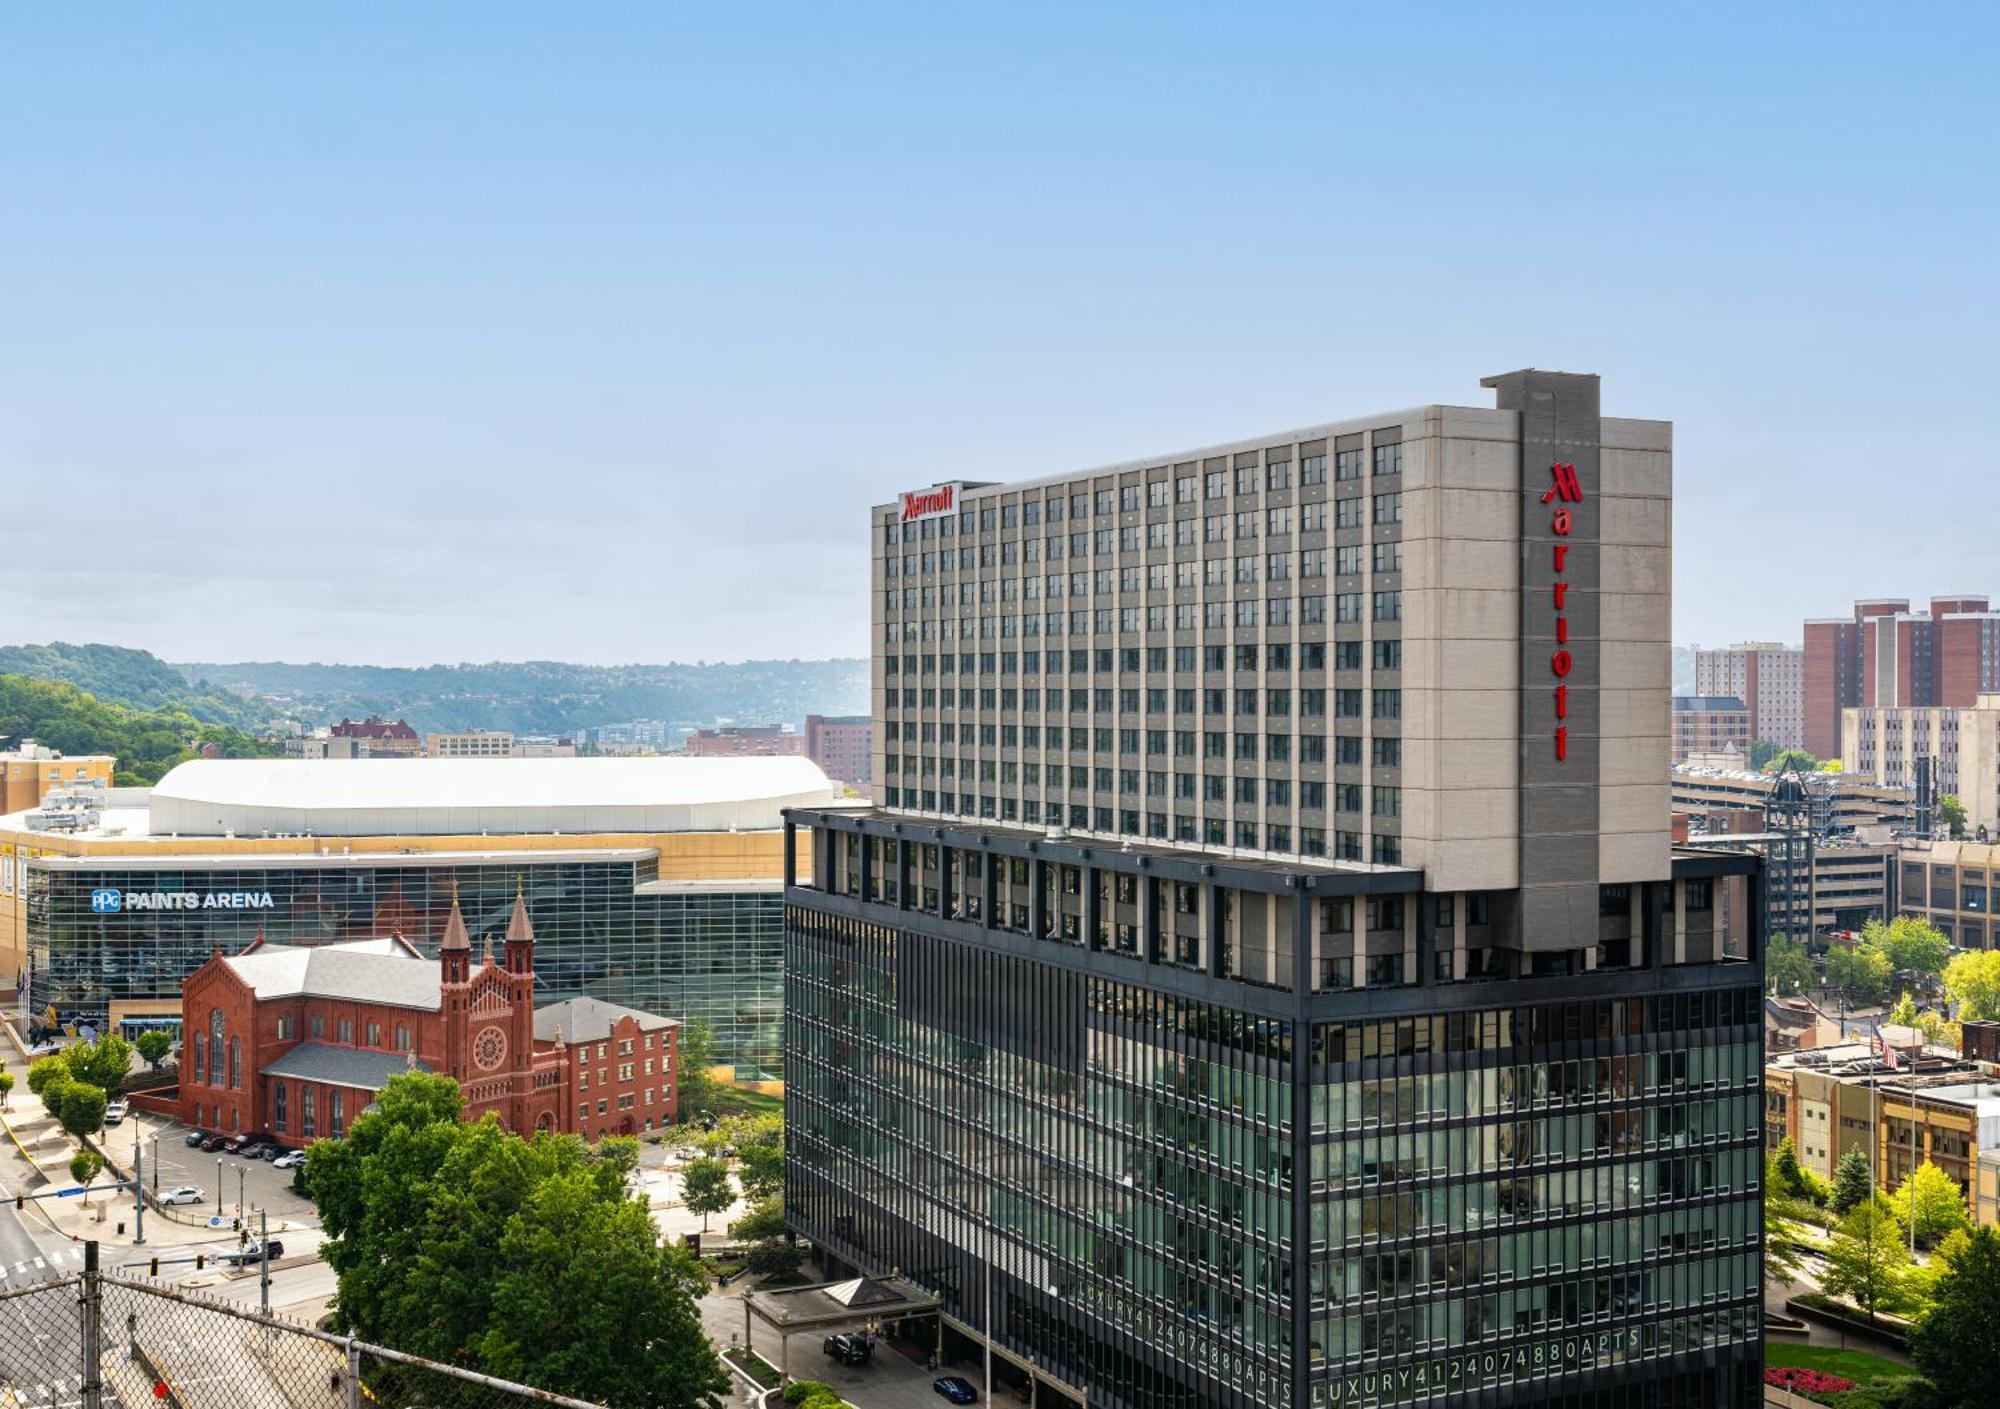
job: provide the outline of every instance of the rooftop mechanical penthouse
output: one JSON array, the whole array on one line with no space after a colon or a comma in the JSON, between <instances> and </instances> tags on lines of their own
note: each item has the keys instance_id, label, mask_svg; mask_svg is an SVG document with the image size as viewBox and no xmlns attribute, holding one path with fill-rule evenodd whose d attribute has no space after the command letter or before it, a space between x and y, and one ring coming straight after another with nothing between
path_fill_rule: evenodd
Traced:
<instances>
[{"instance_id":1,"label":"rooftop mechanical penthouse","mask_svg":"<svg viewBox=\"0 0 2000 1409\"><path fill-rule=\"evenodd\" d=\"M937 1291L959 1344L992 1338L1004 1381L1035 1382L1039 1402L1115 1406L1748 1406L1760 1402L1760 872L1750 856L1675 854L1668 833L1671 426L1600 415L1598 378L1528 370L1492 378L1494 409L1423 406L1021 484L953 484L950 508L903 496L872 510L876 751L872 809L790 809L785 971L790 1216L823 1250L869 1274L896 1270Z\"/></svg>"}]
</instances>

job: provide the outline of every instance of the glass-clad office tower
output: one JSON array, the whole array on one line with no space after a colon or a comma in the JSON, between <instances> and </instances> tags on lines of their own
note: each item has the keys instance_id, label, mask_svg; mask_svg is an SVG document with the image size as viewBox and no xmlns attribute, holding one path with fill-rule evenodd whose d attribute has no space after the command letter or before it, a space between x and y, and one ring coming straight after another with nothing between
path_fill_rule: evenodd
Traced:
<instances>
[{"instance_id":1,"label":"glass-clad office tower","mask_svg":"<svg viewBox=\"0 0 2000 1409\"><path fill-rule=\"evenodd\" d=\"M1746 856L1675 856L1667 832L1670 427L1600 417L1596 378L1524 371L1495 379L1496 409L1427 407L1021 485L940 485L874 510L877 794L866 811L802 809L787 897L785 986L790 1218L832 1259L872 1274L896 1270L939 1293L954 1344L991 1340L1009 1380L1032 1381L1038 1402L1115 1406L1750 1405L1760 1401L1760 875Z\"/></svg>"}]
</instances>

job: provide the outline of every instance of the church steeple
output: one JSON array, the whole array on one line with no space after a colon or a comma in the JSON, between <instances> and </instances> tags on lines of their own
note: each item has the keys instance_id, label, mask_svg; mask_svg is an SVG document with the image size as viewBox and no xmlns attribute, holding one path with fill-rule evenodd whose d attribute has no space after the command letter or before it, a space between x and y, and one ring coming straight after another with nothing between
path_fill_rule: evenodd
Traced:
<instances>
[{"instance_id":1,"label":"church steeple","mask_svg":"<svg viewBox=\"0 0 2000 1409\"><path fill-rule=\"evenodd\" d=\"M470 962L470 943L459 902L455 883L452 904L441 948L442 982L446 984L463 984L469 982Z\"/></svg>"},{"instance_id":2,"label":"church steeple","mask_svg":"<svg viewBox=\"0 0 2000 1409\"><path fill-rule=\"evenodd\" d=\"M517 894L505 936L504 949L506 971L512 973L527 974L532 972L533 964L534 933L525 903L523 883L517 879Z\"/></svg>"}]
</instances>

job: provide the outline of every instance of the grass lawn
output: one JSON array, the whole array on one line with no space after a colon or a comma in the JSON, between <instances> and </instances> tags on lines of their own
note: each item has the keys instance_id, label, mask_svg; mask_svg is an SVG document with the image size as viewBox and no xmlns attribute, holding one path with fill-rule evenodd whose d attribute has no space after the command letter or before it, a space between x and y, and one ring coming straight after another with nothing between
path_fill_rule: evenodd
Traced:
<instances>
[{"instance_id":1,"label":"grass lawn","mask_svg":"<svg viewBox=\"0 0 2000 1409\"><path fill-rule=\"evenodd\" d=\"M760 1355L746 1352L742 1347L733 1347L722 1352L725 1357L744 1370L754 1379L766 1388L775 1388L781 1377L780 1371Z\"/></svg>"},{"instance_id":2,"label":"grass lawn","mask_svg":"<svg viewBox=\"0 0 2000 1409\"><path fill-rule=\"evenodd\" d=\"M717 1114L722 1116L739 1115L783 1115L784 1105L781 1097L741 1088L725 1087L718 1095L716 1101Z\"/></svg>"},{"instance_id":3,"label":"grass lawn","mask_svg":"<svg viewBox=\"0 0 2000 1409\"><path fill-rule=\"evenodd\" d=\"M1780 1342L1767 1340L1764 1348L1767 1368L1807 1368L1852 1380L1857 1384L1868 1384L1880 1379L1906 1376L1915 1373L1910 1367L1864 1351Z\"/></svg>"}]
</instances>

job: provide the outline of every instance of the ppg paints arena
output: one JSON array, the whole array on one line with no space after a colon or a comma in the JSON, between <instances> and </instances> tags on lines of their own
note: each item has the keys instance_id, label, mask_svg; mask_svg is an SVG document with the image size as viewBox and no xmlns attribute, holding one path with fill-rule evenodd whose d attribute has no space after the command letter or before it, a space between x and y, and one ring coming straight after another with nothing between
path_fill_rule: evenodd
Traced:
<instances>
[{"instance_id":1,"label":"ppg paints arena","mask_svg":"<svg viewBox=\"0 0 2000 1409\"><path fill-rule=\"evenodd\" d=\"M101 807L59 821L31 812L0 817L0 971L18 982L21 1018L31 1027L109 1025L127 1032L179 1021L181 981L213 952L236 953L262 935L275 943L316 944L395 934L434 954L455 895L476 947L503 934L516 893L525 896L536 926L538 1003L586 995L712 1026L718 1057L746 1081L776 1081L780 1072L783 843L781 809L835 802L840 790L803 758L644 759L227 760L183 763L151 790L115 790Z\"/></svg>"}]
</instances>

